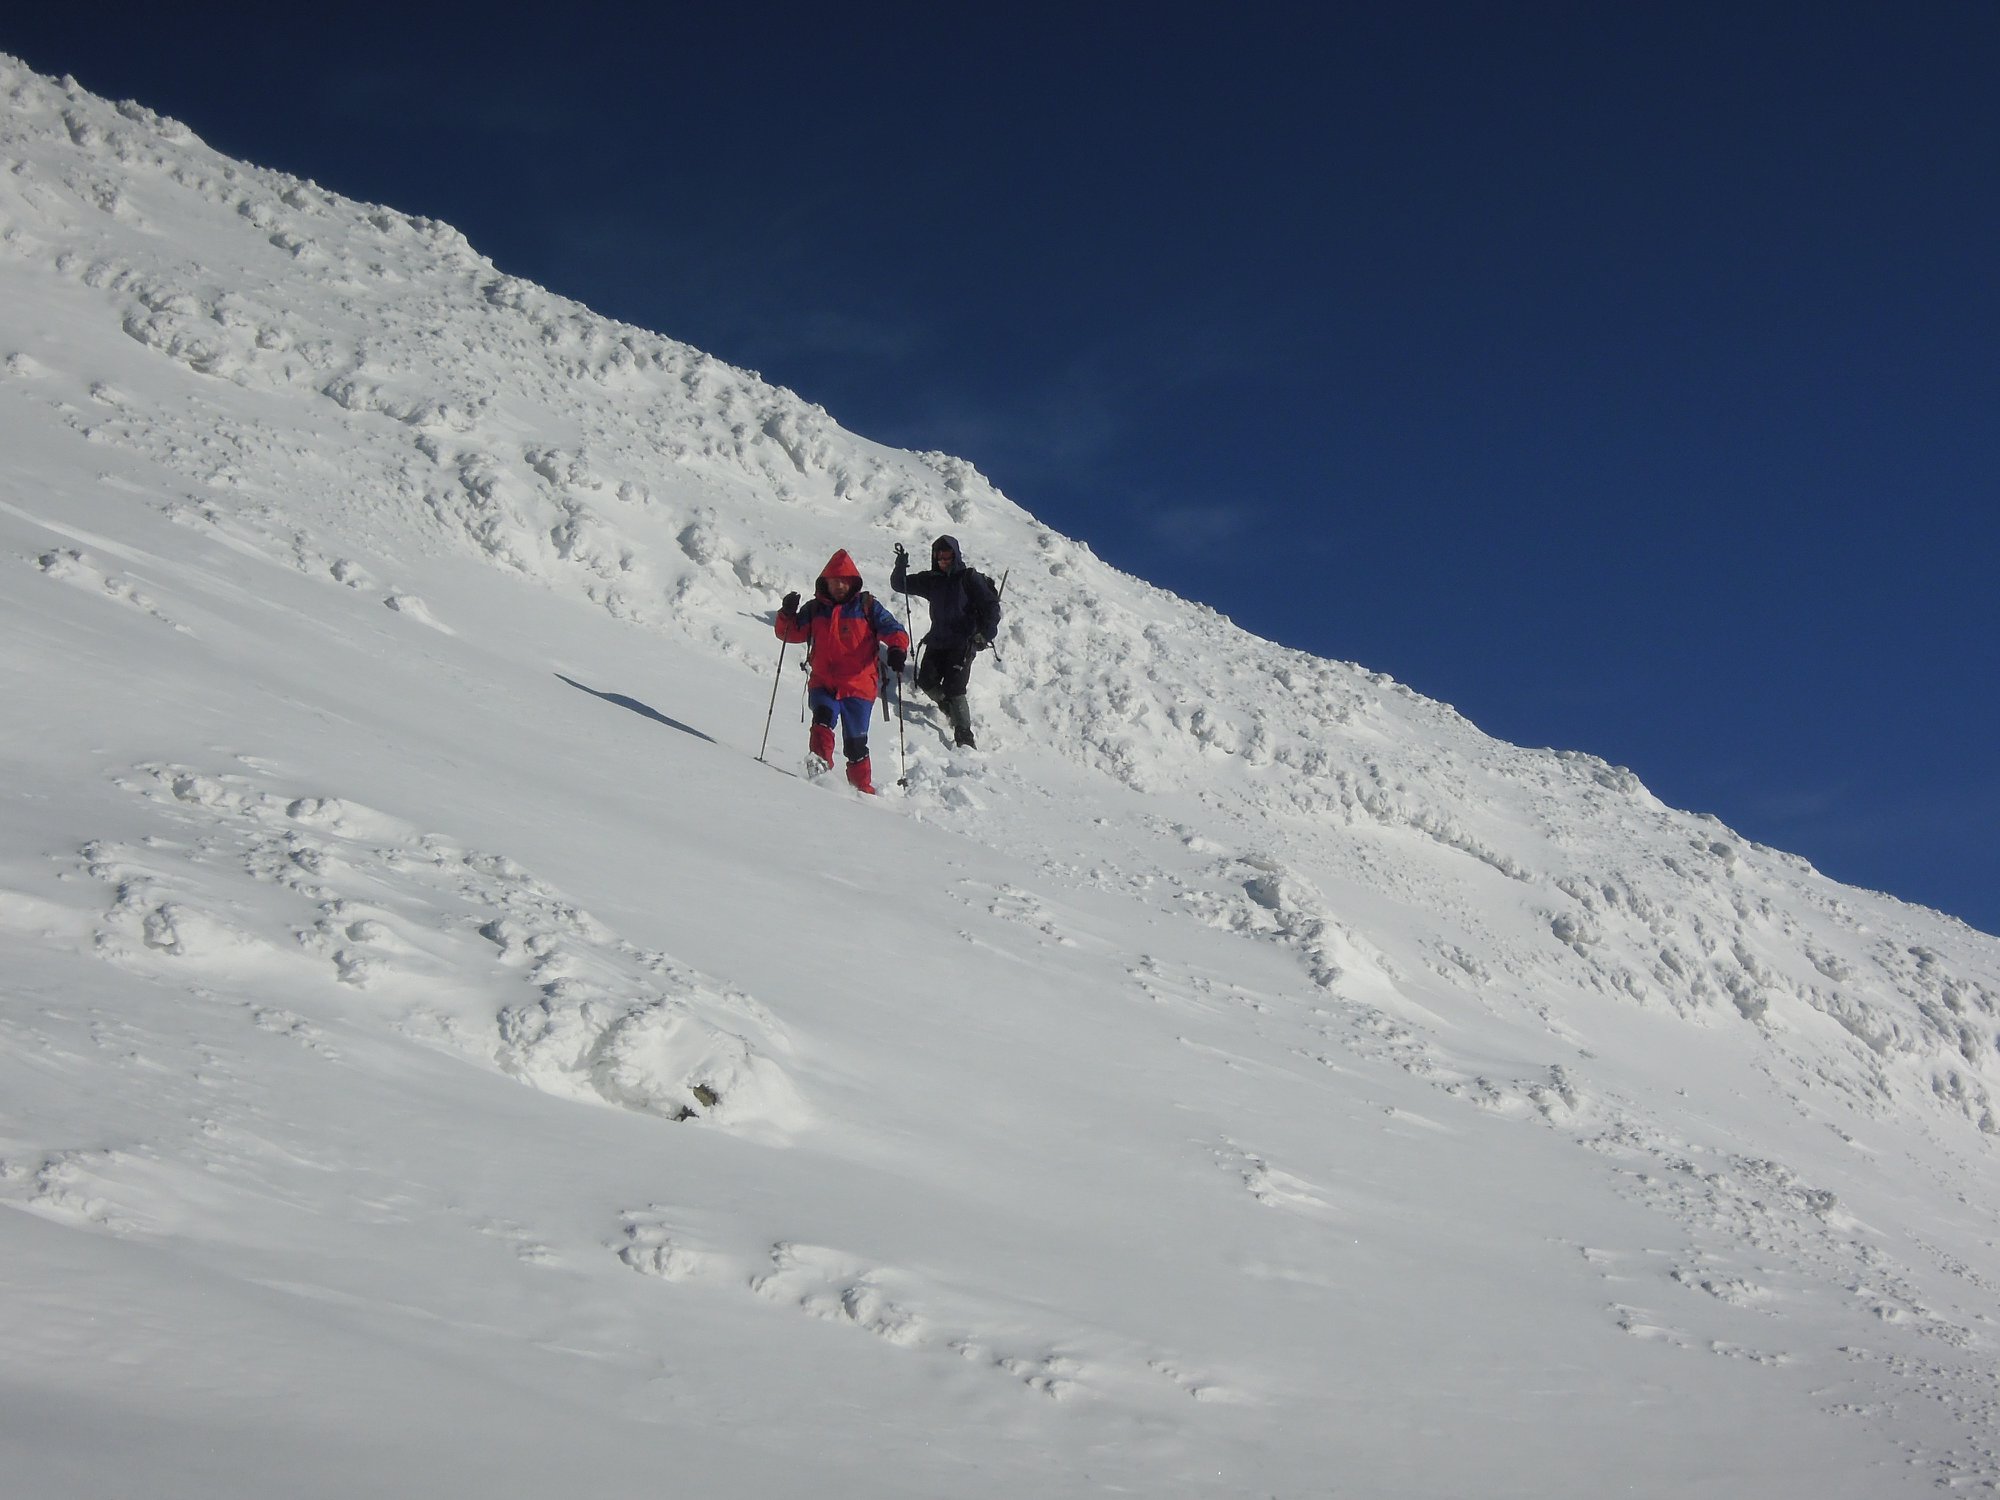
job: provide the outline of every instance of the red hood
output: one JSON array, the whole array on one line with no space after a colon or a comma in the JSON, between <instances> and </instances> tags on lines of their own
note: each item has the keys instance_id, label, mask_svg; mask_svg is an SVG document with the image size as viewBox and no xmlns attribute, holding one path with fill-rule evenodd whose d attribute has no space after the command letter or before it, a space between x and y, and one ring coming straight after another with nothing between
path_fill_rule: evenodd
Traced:
<instances>
[{"instance_id":1,"label":"red hood","mask_svg":"<svg viewBox=\"0 0 2000 1500\"><path fill-rule=\"evenodd\" d=\"M844 548L835 552L816 581L816 594L823 599L831 598L826 586L828 578L841 577L852 578L856 584L855 594L860 593L861 575L851 556Z\"/></svg>"}]
</instances>

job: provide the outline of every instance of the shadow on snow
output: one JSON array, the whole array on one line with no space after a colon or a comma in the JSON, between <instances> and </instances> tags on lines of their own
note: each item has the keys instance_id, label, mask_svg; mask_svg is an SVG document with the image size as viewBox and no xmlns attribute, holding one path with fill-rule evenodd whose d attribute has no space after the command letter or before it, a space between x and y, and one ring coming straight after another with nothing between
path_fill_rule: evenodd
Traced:
<instances>
[{"instance_id":1,"label":"shadow on snow","mask_svg":"<svg viewBox=\"0 0 2000 1500\"><path fill-rule=\"evenodd\" d=\"M625 695L598 691L575 681L560 673L555 673L559 679L572 687L649 719L712 744L717 743L712 736L670 717L635 699Z\"/></svg>"}]
</instances>

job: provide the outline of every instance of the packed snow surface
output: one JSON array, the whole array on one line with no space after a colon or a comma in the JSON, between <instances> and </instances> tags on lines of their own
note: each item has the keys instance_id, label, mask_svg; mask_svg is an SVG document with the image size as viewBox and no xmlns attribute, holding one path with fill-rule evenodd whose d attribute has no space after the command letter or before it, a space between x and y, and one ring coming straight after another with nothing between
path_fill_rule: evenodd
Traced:
<instances>
[{"instance_id":1,"label":"packed snow surface","mask_svg":"<svg viewBox=\"0 0 2000 1500\"><path fill-rule=\"evenodd\" d=\"M449 228L220 157L172 120L0 63L0 562L8 704L0 920L0 1489L20 1497L701 1494L736 1497L1878 1497L1995 1486L2000 942L1662 805L1629 773L1586 755L1507 746L1381 674L1283 649L1109 567L1008 500L965 461L870 444L788 391L502 273ZM876 722L876 799L801 777L800 678L771 633L774 603L846 546L886 605L890 549L949 531L1006 587L1004 628L972 684L981 750L958 753L929 705Z\"/></svg>"}]
</instances>

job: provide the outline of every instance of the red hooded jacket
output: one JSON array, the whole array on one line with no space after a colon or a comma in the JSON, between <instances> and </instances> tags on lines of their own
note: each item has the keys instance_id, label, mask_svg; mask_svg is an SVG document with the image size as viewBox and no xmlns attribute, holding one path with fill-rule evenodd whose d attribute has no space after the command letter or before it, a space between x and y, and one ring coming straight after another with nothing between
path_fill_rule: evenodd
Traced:
<instances>
[{"instance_id":1,"label":"red hooded jacket","mask_svg":"<svg viewBox=\"0 0 2000 1500\"><path fill-rule=\"evenodd\" d=\"M780 613L774 625L777 638L790 643L812 641L810 685L843 697L877 698L877 643L906 652L911 640L902 625L874 598L863 602L860 572L844 548L833 555L816 582L815 596L795 614ZM831 578L853 578L855 586L845 603L835 604L828 583Z\"/></svg>"}]
</instances>

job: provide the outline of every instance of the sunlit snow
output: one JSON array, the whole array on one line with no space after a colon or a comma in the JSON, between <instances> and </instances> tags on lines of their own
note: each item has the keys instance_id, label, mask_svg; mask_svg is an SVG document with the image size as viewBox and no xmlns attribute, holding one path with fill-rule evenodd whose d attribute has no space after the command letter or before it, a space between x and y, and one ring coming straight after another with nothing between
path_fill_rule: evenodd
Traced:
<instances>
[{"instance_id":1,"label":"sunlit snow","mask_svg":"<svg viewBox=\"0 0 2000 1500\"><path fill-rule=\"evenodd\" d=\"M1102 564L951 457L885 449L757 377L505 275L448 228L220 157L175 123L0 62L0 562L7 753L0 897L0 1491L26 1496L699 1495L733 1497L1880 1497L1995 1484L2000 943L1941 915L1836 884L1586 755L1510 747L1379 673L1286 650ZM876 799L799 777L801 679L771 633L777 600L845 546L887 605L890 550L948 532L1008 589L1002 636L972 682L980 751L955 751L930 707L875 725Z\"/></svg>"}]
</instances>

